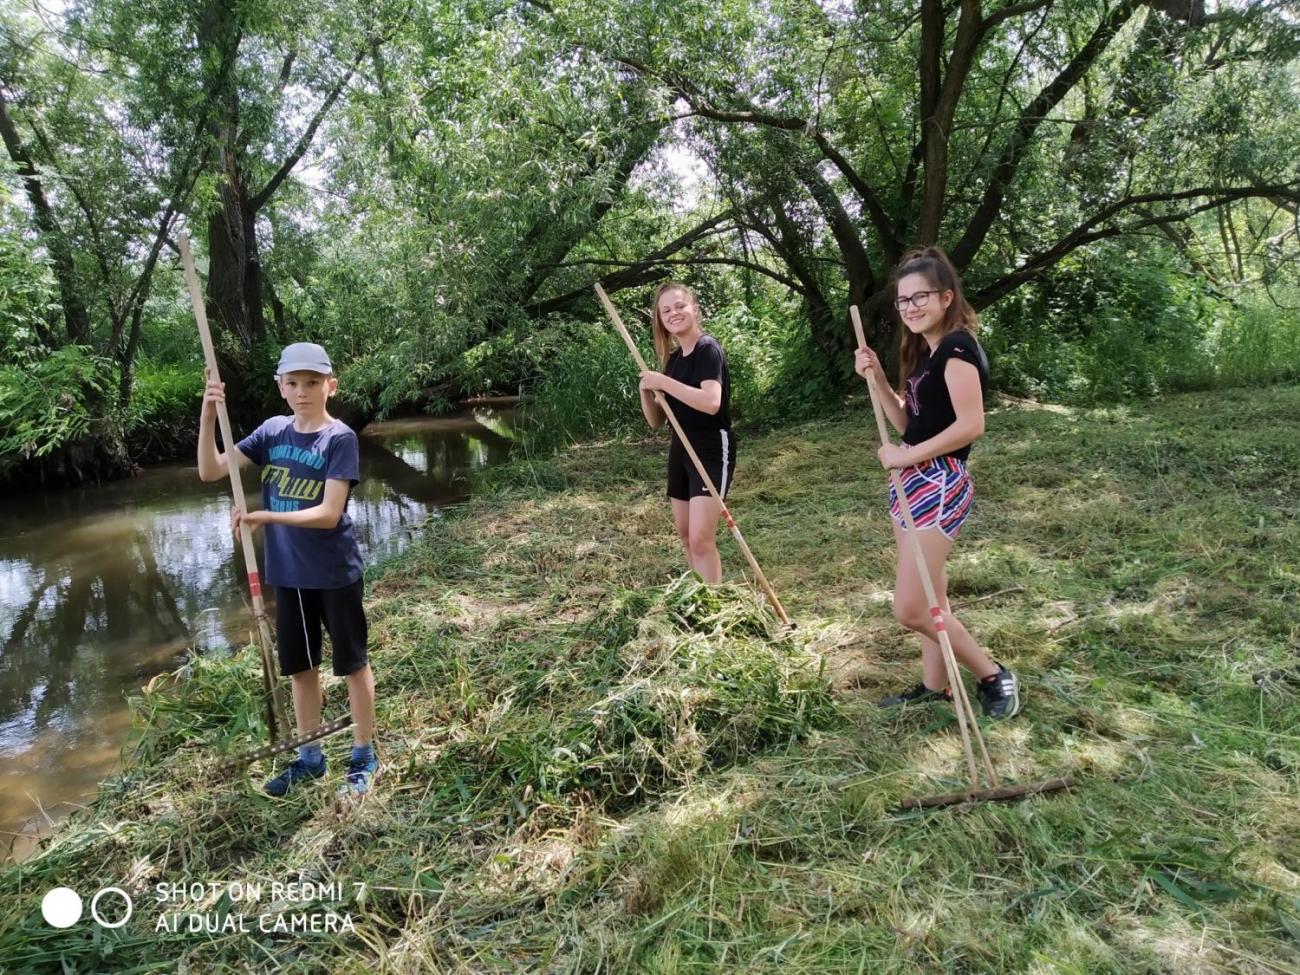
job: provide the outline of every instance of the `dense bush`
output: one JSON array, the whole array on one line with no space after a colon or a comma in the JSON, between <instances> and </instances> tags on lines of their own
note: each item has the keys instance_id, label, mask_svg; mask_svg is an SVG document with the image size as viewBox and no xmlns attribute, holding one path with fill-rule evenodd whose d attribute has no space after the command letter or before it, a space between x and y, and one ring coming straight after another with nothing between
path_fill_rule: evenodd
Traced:
<instances>
[{"instance_id":1,"label":"dense bush","mask_svg":"<svg viewBox=\"0 0 1300 975\"><path fill-rule=\"evenodd\" d=\"M706 309L704 328L720 342L726 352L731 382L731 409L734 423L750 427L763 427L812 417L838 401L841 393L832 364L807 339L807 326L786 302L761 298L750 305L735 300L712 312ZM637 395L638 373L629 353L614 328L603 320L592 323L566 323L564 340L545 339L549 357L538 365L542 374L530 398L529 420L533 444L544 446L645 429ZM636 332L649 367L658 368L646 327ZM633 328L632 319L625 313L625 321Z\"/></svg>"},{"instance_id":2,"label":"dense bush","mask_svg":"<svg viewBox=\"0 0 1300 975\"><path fill-rule=\"evenodd\" d=\"M45 263L34 258L26 241L7 232L0 232L0 366L14 365L38 355L36 337L44 321L60 314L53 278ZM6 229L0 222L0 230Z\"/></svg>"},{"instance_id":3,"label":"dense bush","mask_svg":"<svg viewBox=\"0 0 1300 975\"><path fill-rule=\"evenodd\" d=\"M1131 245L1114 243L1076 252L1049 277L1019 289L986 311L984 341L993 364L994 386L1014 394L1077 404L1099 404L1175 391L1276 381L1295 375L1300 333L1293 311L1268 302L1252 289L1244 298L1226 293L1183 269L1177 257L1155 245L1138 251Z\"/></svg>"},{"instance_id":4,"label":"dense bush","mask_svg":"<svg viewBox=\"0 0 1300 975\"><path fill-rule=\"evenodd\" d=\"M95 418L88 406L88 398L104 394L109 380L108 365L80 346L68 345L42 358L31 357L20 365L0 365L0 473L28 459L43 457L65 444L85 435Z\"/></svg>"},{"instance_id":5,"label":"dense bush","mask_svg":"<svg viewBox=\"0 0 1300 975\"><path fill-rule=\"evenodd\" d=\"M197 436L197 424L204 380L201 365L157 365L151 362L142 362L135 372L131 400L124 419L124 428L132 456L137 462L168 459L192 446Z\"/></svg>"}]
</instances>

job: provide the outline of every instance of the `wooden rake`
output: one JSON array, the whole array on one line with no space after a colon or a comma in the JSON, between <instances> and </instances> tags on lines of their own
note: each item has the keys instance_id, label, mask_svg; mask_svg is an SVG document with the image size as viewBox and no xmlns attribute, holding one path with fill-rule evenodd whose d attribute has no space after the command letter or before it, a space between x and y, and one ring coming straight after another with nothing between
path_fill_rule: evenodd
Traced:
<instances>
[{"instance_id":1,"label":"wooden rake","mask_svg":"<svg viewBox=\"0 0 1300 975\"><path fill-rule=\"evenodd\" d=\"M296 748L311 741L345 730L351 725L351 718L341 718L306 734L283 740L278 739L281 728L288 729L281 689L276 678L272 648L274 643L265 609L255 552L249 531L241 530L242 551L259 640L269 745L229 758L222 763L223 770L241 767L261 758ZM220 379L214 347L187 234L178 233L178 247L204 353L207 376L212 379ZM217 404L217 418L224 446L229 458L235 444L225 402ZM234 504L242 510L248 510L237 464L232 461L227 464Z\"/></svg>"},{"instance_id":2,"label":"wooden rake","mask_svg":"<svg viewBox=\"0 0 1300 975\"><path fill-rule=\"evenodd\" d=\"M790 628L794 626L746 542L737 524L688 439L662 393L656 390L653 396L664 413L702 479L709 494L718 502L727 525L740 550L748 562L760 586L783 624ZM598 297L642 373L650 371L639 350L624 325L618 312L601 286L598 282L594 286Z\"/></svg>"},{"instance_id":3,"label":"wooden rake","mask_svg":"<svg viewBox=\"0 0 1300 975\"><path fill-rule=\"evenodd\" d=\"M1033 784L1001 786L966 691L947 630L942 609L933 585L900 473L891 468L890 476L898 501L935 628L951 691L970 781L970 789L959 792L903 799L902 809L914 809L942 806L963 802L1013 799L1028 795L1067 788L1073 783L1066 777ZM867 383L881 444L890 444L890 440L873 373L868 372ZM867 348L858 306L850 306L850 314L859 348ZM977 743L988 782L988 788L981 788L979 772L971 742L972 736Z\"/></svg>"}]
</instances>

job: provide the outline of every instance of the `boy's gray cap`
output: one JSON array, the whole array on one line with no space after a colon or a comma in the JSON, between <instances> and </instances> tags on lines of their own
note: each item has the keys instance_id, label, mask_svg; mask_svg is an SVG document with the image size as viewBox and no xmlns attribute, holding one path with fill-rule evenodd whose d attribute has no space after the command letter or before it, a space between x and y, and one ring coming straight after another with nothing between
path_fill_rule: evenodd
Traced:
<instances>
[{"instance_id":1,"label":"boy's gray cap","mask_svg":"<svg viewBox=\"0 0 1300 975\"><path fill-rule=\"evenodd\" d=\"M277 376L296 371L310 371L332 376L333 371L330 359L324 348L316 343L299 342L286 346L282 352L276 371Z\"/></svg>"}]
</instances>

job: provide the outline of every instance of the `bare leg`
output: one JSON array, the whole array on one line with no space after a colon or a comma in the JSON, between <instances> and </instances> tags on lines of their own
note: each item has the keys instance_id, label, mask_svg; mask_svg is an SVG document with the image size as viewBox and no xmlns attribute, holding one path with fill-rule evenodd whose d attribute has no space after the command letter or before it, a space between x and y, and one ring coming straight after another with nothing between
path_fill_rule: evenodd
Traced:
<instances>
[{"instance_id":1,"label":"bare leg","mask_svg":"<svg viewBox=\"0 0 1300 975\"><path fill-rule=\"evenodd\" d=\"M300 735L307 734L319 728L321 721L323 698L319 667L291 675L292 696L297 729Z\"/></svg>"},{"instance_id":2,"label":"bare leg","mask_svg":"<svg viewBox=\"0 0 1300 975\"><path fill-rule=\"evenodd\" d=\"M722 568L716 542L717 524L721 516L721 505L710 495L691 498L689 505L689 545L693 567L706 583L719 583L722 579Z\"/></svg>"},{"instance_id":3,"label":"bare leg","mask_svg":"<svg viewBox=\"0 0 1300 975\"><path fill-rule=\"evenodd\" d=\"M912 542L895 521L893 525L899 556L896 578L894 613L898 621L921 636L924 680L928 688L937 689L947 685L948 681L929 608L915 563ZM953 543L936 528L920 529L918 534L932 584L940 603L955 657L979 679L998 673L997 667L960 622L952 615L946 592L946 560Z\"/></svg>"},{"instance_id":4,"label":"bare leg","mask_svg":"<svg viewBox=\"0 0 1300 975\"><path fill-rule=\"evenodd\" d=\"M354 744L361 746L371 743L373 739L375 692L372 670L368 662L364 667L346 677L351 715L354 723Z\"/></svg>"},{"instance_id":5,"label":"bare leg","mask_svg":"<svg viewBox=\"0 0 1300 975\"><path fill-rule=\"evenodd\" d=\"M672 497L671 503L676 532L683 549L688 569L695 570L691 552L689 528L689 502Z\"/></svg>"}]
</instances>

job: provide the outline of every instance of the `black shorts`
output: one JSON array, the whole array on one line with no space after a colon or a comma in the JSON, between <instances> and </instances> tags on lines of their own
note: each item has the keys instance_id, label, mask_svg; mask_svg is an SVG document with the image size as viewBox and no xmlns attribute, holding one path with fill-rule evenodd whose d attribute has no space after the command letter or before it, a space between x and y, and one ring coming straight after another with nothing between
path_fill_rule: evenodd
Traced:
<instances>
[{"instance_id":1,"label":"black shorts","mask_svg":"<svg viewBox=\"0 0 1300 975\"><path fill-rule=\"evenodd\" d=\"M687 431L690 442L721 497L725 498L733 480L736 456L735 436L729 430L711 431ZM670 445L668 460L667 496L671 499L688 501L693 498L709 495L704 482L684 447L674 433Z\"/></svg>"},{"instance_id":2,"label":"black shorts","mask_svg":"<svg viewBox=\"0 0 1300 975\"><path fill-rule=\"evenodd\" d=\"M367 646L368 630L363 604L363 578L344 588L331 590L276 587L276 617L278 654L282 676L287 676L317 668L322 662L322 625L329 634L332 646L332 665L335 676L346 676L363 668L368 662Z\"/></svg>"}]
</instances>

